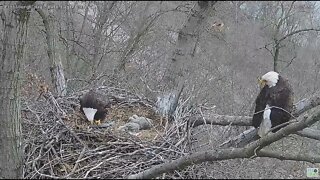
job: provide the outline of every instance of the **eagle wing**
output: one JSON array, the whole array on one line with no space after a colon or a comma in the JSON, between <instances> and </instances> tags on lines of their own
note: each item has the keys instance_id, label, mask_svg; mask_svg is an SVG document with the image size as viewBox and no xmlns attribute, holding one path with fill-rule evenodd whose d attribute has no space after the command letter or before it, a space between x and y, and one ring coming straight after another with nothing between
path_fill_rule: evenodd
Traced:
<instances>
[{"instance_id":1,"label":"eagle wing","mask_svg":"<svg viewBox=\"0 0 320 180\"><path fill-rule=\"evenodd\" d=\"M275 87L271 88L270 95L270 104L273 106L279 107L291 113L293 108L293 93L292 89L290 85L287 81L284 81L282 85L276 88Z\"/></svg>"},{"instance_id":2,"label":"eagle wing","mask_svg":"<svg viewBox=\"0 0 320 180\"><path fill-rule=\"evenodd\" d=\"M252 125L256 128L258 128L260 125L263 118L263 113L267 103L268 96L267 91L267 87L264 87L260 92L255 101L255 105L256 104L254 113L252 121Z\"/></svg>"}]
</instances>

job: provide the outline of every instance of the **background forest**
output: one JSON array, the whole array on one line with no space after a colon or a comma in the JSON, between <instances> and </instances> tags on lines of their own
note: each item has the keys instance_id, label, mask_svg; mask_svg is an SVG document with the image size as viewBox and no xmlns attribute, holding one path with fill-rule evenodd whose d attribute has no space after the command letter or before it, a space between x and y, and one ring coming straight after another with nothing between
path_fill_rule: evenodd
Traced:
<instances>
[{"instance_id":1,"label":"background forest","mask_svg":"<svg viewBox=\"0 0 320 180\"><path fill-rule=\"evenodd\" d=\"M61 2L38 2L53 9L42 9L50 19L55 33L57 58L62 64L67 88L65 92L69 93L96 85L108 85L113 84L146 94L151 98L168 89L165 77L169 71L179 32L187 23L195 2ZM218 2L209 10L196 35L196 42L192 54L193 62L182 62L188 77L188 88L195 100L202 103L206 102L215 105L217 113L242 115L251 113L249 109L258 91L256 81L257 77L273 69L275 49L275 39L279 39L292 32L301 29L317 28L319 21L317 3L313 2ZM300 99L315 94L319 88L318 74L320 66L318 60L319 52L316 31L308 31L295 34L286 39L281 43L278 57L279 65L278 71L290 80L295 90L295 98ZM47 51L46 32L41 16L37 13L33 13L29 21L28 44L24 69L26 74L33 74L39 76L51 87L50 63ZM223 23L221 30L212 27L215 22ZM112 80L115 76L119 76L117 81Z\"/></svg>"},{"instance_id":2,"label":"background forest","mask_svg":"<svg viewBox=\"0 0 320 180\"><path fill-rule=\"evenodd\" d=\"M24 59L21 63L21 87L22 111L34 111L35 116L29 116L22 112L24 140L30 144L25 146L26 162L23 174L25 178L61 177L78 178L94 178L101 177L118 178L137 173L159 163L150 164L128 171L106 172L121 166L120 160L116 166L101 164L112 160L103 160L87 166L78 164L71 167L59 167L59 173L55 169L58 162L50 168L48 163L54 161L45 162L46 157L52 157L44 152L50 152L37 147L37 142L31 138L30 125L34 119L46 119L56 111L47 107L44 100L40 98L41 94L50 91L63 109L62 99L74 98L78 93L91 88L112 87L123 89L145 99L157 106L159 115L165 111L160 102L174 92L179 92L183 89L174 115L175 122L184 123L186 118L200 107L207 109L206 113L233 116L252 116L255 99L259 92L257 78L268 71L275 70L288 79L293 87L295 102L308 98L320 95L320 59L320 40L319 36L320 26L320 3L313 1L159 1L75 1L45 2L37 1L31 9L29 18L26 24L27 30ZM298 160L284 160L280 158L257 157L253 159L235 159L195 164L184 169L160 176L164 178L306 178L306 168L320 168L319 164ZM177 143L184 136L178 133L175 141L177 155L167 157L171 160L191 152L204 151L216 147L229 138L250 128L246 126L235 126L201 125L190 130L192 136L188 143ZM319 141L294 135L273 143L269 148L281 153L285 152L302 154L312 152L315 157L319 157ZM85 156L89 158L90 153L80 147L73 152L78 156L72 157L74 162ZM1 2L2 10L12 6L17 2ZM5 22L3 17L0 28L4 35ZM175 130L166 130L166 135L172 137ZM48 143L53 136L42 141ZM69 175L61 176L63 170ZM47 116L43 118L41 112L45 112ZM86 133L74 132L80 136ZM318 129L317 123L312 127Z\"/></svg>"}]
</instances>

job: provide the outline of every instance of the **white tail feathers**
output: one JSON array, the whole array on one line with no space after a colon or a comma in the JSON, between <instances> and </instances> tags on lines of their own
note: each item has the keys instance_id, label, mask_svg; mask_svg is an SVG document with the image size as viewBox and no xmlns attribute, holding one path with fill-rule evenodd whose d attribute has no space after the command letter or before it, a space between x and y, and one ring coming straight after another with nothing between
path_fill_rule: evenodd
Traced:
<instances>
[{"instance_id":1,"label":"white tail feathers","mask_svg":"<svg viewBox=\"0 0 320 180\"><path fill-rule=\"evenodd\" d=\"M261 137L265 136L270 130L272 126L270 118L271 110L269 105L266 105L266 107L263 114L263 119L259 127L258 131L258 135Z\"/></svg>"},{"instance_id":2,"label":"white tail feathers","mask_svg":"<svg viewBox=\"0 0 320 180\"><path fill-rule=\"evenodd\" d=\"M83 108L83 110L85 114L85 115L89 121L93 121L94 120L94 116L97 111L97 109L89 108Z\"/></svg>"}]
</instances>

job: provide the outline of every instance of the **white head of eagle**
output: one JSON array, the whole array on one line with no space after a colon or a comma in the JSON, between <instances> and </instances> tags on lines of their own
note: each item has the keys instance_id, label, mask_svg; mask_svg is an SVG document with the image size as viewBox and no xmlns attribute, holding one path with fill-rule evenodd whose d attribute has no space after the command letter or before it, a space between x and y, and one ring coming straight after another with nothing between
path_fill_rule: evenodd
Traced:
<instances>
[{"instance_id":1,"label":"white head of eagle","mask_svg":"<svg viewBox=\"0 0 320 180\"><path fill-rule=\"evenodd\" d=\"M289 121L291 117L291 113L293 108L293 92L290 84L287 79L285 79L280 75L277 72L271 71L262 76L259 80L259 82L262 88L259 94L256 99L255 104L256 104L255 108L255 112L253 116L252 123L253 127L258 128L258 135L261 137L265 136L270 130L272 128L279 125ZM271 131L275 132L285 126L281 126Z\"/></svg>"},{"instance_id":2,"label":"white head of eagle","mask_svg":"<svg viewBox=\"0 0 320 180\"><path fill-rule=\"evenodd\" d=\"M277 72L271 71L267 73L262 76L261 79L263 82L264 80L266 84L270 87L272 87L276 85L279 79L279 74Z\"/></svg>"}]
</instances>

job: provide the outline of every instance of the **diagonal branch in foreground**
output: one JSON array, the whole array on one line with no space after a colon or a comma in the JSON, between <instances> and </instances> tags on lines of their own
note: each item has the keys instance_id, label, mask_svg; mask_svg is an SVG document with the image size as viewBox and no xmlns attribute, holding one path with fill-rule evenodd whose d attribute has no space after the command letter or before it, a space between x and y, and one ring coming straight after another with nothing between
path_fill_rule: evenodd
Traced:
<instances>
[{"instance_id":1,"label":"diagonal branch in foreground","mask_svg":"<svg viewBox=\"0 0 320 180\"><path fill-rule=\"evenodd\" d=\"M275 158L281 160L286 160L301 161L313 163L318 162L320 162L320 156L318 155L313 154L309 153L305 153L301 154L302 153L295 153L297 154L289 153L283 154L276 152L272 151L268 151L263 149L257 152L257 154L258 157L264 157Z\"/></svg>"},{"instance_id":2,"label":"diagonal branch in foreground","mask_svg":"<svg viewBox=\"0 0 320 180\"><path fill-rule=\"evenodd\" d=\"M296 134L302 137L306 137L311 139L320 140L320 131L315 129L310 128L306 128L301 131L296 132Z\"/></svg>"},{"instance_id":3,"label":"diagonal branch in foreground","mask_svg":"<svg viewBox=\"0 0 320 180\"><path fill-rule=\"evenodd\" d=\"M154 166L149 169L144 171L137 174L128 176L127 178L132 179L140 179L153 178L158 176L164 173L171 172L175 170L182 169L190 165L197 164L207 161L217 161L230 159L241 158L246 158L259 157L260 154L263 157L268 157L272 155L264 151L259 151L264 147L269 145L274 142L279 140L288 135L294 133L303 129L317 122L320 118L320 106L311 110L310 111L309 115L300 116L298 119L298 122L293 123L281 129L277 132L266 136L242 148L215 149L209 151L199 152L186 156L180 158L166 163ZM320 163L320 157L316 157L314 158L308 158L304 159L300 158L300 160L315 162ZM291 160L294 158L290 155ZM281 159L285 159L285 157L281 157ZM276 156L275 158L280 157Z\"/></svg>"},{"instance_id":4,"label":"diagonal branch in foreground","mask_svg":"<svg viewBox=\"0 0 320 180\"><path fill-rule=\"evenodd\" d=\"M219 145L220 148L237 147L243 147L253 141L259 139L259 137L257 134L257 130L253 127L243 132L239 135L235 137L233 137ZM298 135L300 136L316 140L320 140L320 131L310 128L306 128L302 130L294 133Z\"/></svg>"}]
</instances>

